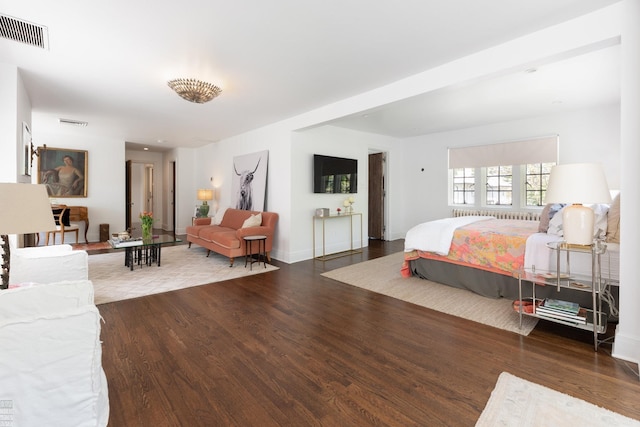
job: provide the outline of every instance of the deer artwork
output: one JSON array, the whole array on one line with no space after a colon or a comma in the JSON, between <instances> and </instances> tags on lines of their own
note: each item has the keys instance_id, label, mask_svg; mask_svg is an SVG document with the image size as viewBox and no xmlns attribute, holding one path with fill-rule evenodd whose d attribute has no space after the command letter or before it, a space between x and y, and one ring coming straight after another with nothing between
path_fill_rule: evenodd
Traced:
<instances>
[{"instance_id":1,"label":"deer artwork","mask_svg":"<svg viewBox=\"0 0 640 427\"><path fill-rule=\"evenodd\" d=\"M260 158L253 171L246 170L241 173L238 172L234 162L234 170L236 174L240 177L240 183L238 191L236 205L236 209L245 210L252 210L253 206L252 189L252 183L254 178L254 174L259 166Z\"/></svg>"}]
</instances>

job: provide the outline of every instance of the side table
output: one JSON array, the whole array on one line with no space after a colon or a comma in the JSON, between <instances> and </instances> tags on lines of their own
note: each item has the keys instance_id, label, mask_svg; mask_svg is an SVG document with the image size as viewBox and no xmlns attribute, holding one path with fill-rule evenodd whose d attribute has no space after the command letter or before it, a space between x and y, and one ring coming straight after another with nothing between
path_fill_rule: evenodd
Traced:
<instances>
[{"instance_id":1,"label":"side table","mask_svg":"<svg viewBox=\"0 0 640 427\"><path fill-rule=\"evenodd\" d=\"M266 242L267 236L263 235L255 235L251 236L247 236L243 237L245 244L245 269L248 262L248 257L251 257L250 266L250 271L252 268L254 262L261 263L261 257L265 268L266 268ZM254 260L252 256L252 245L256 240L258 243L258 247L257 258Z\"/></svg>"}]
</instances>

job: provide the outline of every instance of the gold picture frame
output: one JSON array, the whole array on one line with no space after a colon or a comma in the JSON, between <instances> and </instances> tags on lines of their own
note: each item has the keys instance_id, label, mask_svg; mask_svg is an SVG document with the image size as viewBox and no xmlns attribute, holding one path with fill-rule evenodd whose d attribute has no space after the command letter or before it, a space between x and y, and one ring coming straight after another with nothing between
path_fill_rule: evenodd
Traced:
<instances>
[{"instance_id":1,"label":"gold picture frame","mask_svg":"<svg viewBox=\"0 0 640 427\"><path fill-rule=\"evenodd\" d=\"M56 148L46 147L38 147L38 166L37 175L39 184L45 184L49 197L63 198L72 197L87 197L88 175L88 151L84 150L79 150Z\"/></svg>"}]
</instances>

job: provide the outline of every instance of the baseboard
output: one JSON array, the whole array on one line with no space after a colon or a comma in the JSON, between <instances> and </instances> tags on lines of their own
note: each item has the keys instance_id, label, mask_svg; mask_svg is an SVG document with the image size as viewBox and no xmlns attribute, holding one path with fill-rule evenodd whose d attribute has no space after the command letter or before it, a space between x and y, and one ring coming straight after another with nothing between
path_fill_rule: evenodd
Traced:
<instances>
[{"instance_id":1,"label":"baseboard","mask_svg":"<svg viewBox=\"0 0 640 427\"><path fill-rule=\"evenodd\" d=\"M618 326L615 333L615 339L612 350L612 356L619 359L638 364L640 365L640 338L627 335L620 332Z\"/></svg>"}]
</instances>

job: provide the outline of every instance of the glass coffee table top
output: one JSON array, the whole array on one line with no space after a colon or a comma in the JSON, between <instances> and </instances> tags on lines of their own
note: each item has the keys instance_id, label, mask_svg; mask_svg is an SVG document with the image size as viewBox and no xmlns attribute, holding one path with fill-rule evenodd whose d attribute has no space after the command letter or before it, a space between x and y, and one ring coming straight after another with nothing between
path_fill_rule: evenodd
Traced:
<instances>
[{"instance_id":1,"label":"glass coffee table top","mask_svg":"<svg viewBox=\"0 0 640 427\"><path fill-rule=\"evenodd\" d=\"M163 235L155 235L151 238L147 239L143 239L140 237L134 237L130 239L126 240L109 240L110 245L114 249L124 249L128 247L145 246L162 244L178 243L182 242L182 240L171 235L161 234Z\"/></svg>"},{"instance_id":2,"label":"glass coffee table top","mask_svg":"<svg viewBox=\"0 0 640 427\"><path fill-rule=\"evenodd\" d=\"M159 267L161 264L161 250L162 246L182 242L182 240L171 235L155 235L150 239L134 238L122 241L110 240L109 242L113 249L119 250L124 249L125 255L125 266L133 270L135 265L150 265L155 263Z\"/></svg>"}]
</instances>

